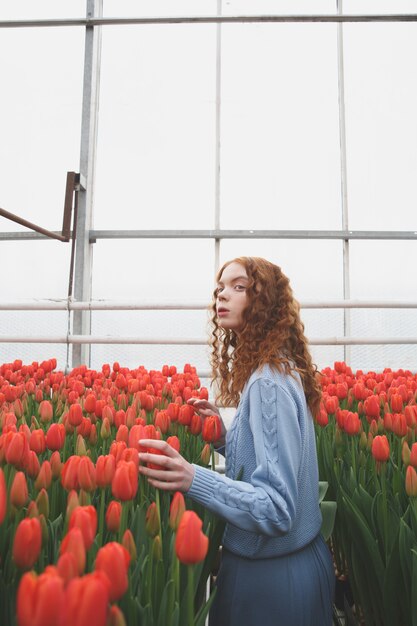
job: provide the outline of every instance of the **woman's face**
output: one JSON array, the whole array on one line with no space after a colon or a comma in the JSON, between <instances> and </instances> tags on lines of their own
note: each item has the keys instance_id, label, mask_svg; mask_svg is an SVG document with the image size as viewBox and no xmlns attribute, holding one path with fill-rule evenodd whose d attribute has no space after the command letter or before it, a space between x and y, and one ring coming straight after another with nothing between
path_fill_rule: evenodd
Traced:
<instances>
[{"instance_id":1,"label":"woman's face","mask_svg":"<svg viewBox=\"0 0 417 626\"><path fill-rule=\"evenodd\" d=\"M247 291L249 280L244 266L239 263L233 262L224 269L217 285L216 294L216 302L217 322L220 327L238 332L241 328L243 323L243 312L247 306L248 302Z\"/></svg>"}]
</instances>

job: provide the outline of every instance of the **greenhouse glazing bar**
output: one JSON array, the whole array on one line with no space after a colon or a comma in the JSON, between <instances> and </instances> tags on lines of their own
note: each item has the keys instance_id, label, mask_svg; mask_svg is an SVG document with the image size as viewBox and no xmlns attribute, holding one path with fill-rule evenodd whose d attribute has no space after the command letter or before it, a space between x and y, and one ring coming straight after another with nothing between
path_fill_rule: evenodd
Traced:
<instances>
[{"instance_id":1,"label":"greenhouse glazing bar","mask_svg":"<svg viewBox=\"0 0 417 626\"><path fill-rule=\"evenodd\" d=\"M182 24L211 24L256 23L330 23L395 22L417 22L417 14L378 14L356 15L323 14L319 15L251 15L229 16L193 16L171 17L143 17L117 18L107 17L54 19L22 20L0 20L0 28L54 27L68 26L85 27L116 25L120 26L127 25L150 25L165 24L169 25Z\"/></svg>"}]
</instances>

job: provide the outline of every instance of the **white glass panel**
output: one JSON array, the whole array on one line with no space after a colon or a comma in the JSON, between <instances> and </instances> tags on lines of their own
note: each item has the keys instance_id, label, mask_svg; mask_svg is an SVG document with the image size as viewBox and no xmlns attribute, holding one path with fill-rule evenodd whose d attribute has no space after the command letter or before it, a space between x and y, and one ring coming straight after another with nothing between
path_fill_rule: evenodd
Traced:
<instances>
[{"instance_id":1,"label":"white glass panel","mask_svg":"<svg viewBox=\"0 0 417 626\"><path fill-rule=\"evenodd\" d=\"M415 59L417 55L417 23L367 23L363 24L345 24L344 29L345 83L349 225L350 229L367 230L417 230L416 210L417 194L415 175L417 168L417 121L415 113L417 106L417 88L413 79Z\"/></svg>"},{"instance_id":2,"label":"white glass panel","mask_svg":"<svg viewBox=\"0 0 417 626\"><path fill-rule=\"evenodd\" d=\"M34 29L2 29L0 43L2 98L0 124L0 167L1 207L49 230L60 230L62 226L66 176L67 170L79 171L79 164L83 67L84 33L82 28L38 28ZM2 231L26 230L10 221L1 220L0 227Z\"/></svg>"},{"instance_id":3,"label":"white glass panel","mask_svg":"<svg viewBox=\"0 0 417 626\"><path fill-rule=\"evenodd\" d=\"M337 26L333 24L269 24L225 25L222 30L222 59L221 220L222 228L266 229L336 229L341 227L340 156L337 72Z\"/></svg>"},{"instance_id":4,"label":"white glass panel","mask_svg":"<svg viewBox=\"0 0 417 626\"><path fill-rule=\"evenodd\" d=\"M254 3L253 0L227 0L222 2L223 8L223 14L240 15L259 15L263 14L268 15L298 15L303 14L307 15L336 13L336 4L335 0L316 0L312 3L311 0L258 0Z\"/></svg>"},{"instance_id":5,"label":"white glass panel","mask_svg":"<svg viewBox=\"0 0 417 626\"><path fill-rule=\"evenodd\" d=\"M216 0L183 0L152 0L104 0L103 9L104 16L109 17L145 17L180 16L215 15L216 9Z\"/></svg>"},{"instance_id":6,"label":"white glass panel","mask_svg":"<svg viewBox=\"0 0 417 626\"><path fill-rule=\"evenodd\" d=\"M93 298L116 299L159 302L167 301L174 302L210 302L214 277L214 261L213 242L209 240L171 240L149 239L147 240L117 240L113 241L99 240L94 250L93 285Z\"/></svg>"},{"instance_id":7,"label":"white glass panel","mask_svg":"<svg viewBox=\"0 0 417 626\"><path fill-rule=\"evenodd\" d=\"M84 17L86 13L86 0L56 0L2 0L0 7L0 20L52 19L65 18Z\"/></svg>"},{"instance_id":8,"label":"white glass panel","mask_svg":"<svg viewBox=\"0 0 417 626\"><path fill-rule=\"evenodd\" d=\"M378 0L378 3L373 0L343 0L343 13L351 15L392 14L415 13L417 10L417 0Z\"/></svg>"},{"instance_id":9,"label":"white glass panel","mask_svg":"<svg viewBox=\"0 0 417 626\"><path fill-rule=\"evenodd\" d=\"M150 228L210 228L213 221L215 119L214 114L215 26L181 26L159 26L107 27L103 32L103 43L97 171L95 225L99 228L127 229Z\"/></svg>"},{"instance_id":10,"label":"white glass panel","mask_svg":"<svg viewBox=\"0 0 417 626\"><path fill-rule=\"evenodd\" d=\"M221 246L220 265L227 261L240 256L257 256L265 258L281 267L283 272L289 279L297 300L317 301L327 299L343 299L343 272L342 243L338 241L310 240L254 240L250 239L240 240L223 240Z\"/></svg>"}]
</instances>

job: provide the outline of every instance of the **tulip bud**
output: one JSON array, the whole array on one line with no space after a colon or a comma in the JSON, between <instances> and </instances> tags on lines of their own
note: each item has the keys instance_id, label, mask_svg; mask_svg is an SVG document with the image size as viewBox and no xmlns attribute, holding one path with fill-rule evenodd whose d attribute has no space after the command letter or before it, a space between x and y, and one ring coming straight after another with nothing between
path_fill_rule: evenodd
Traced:
<instances>
[{"instance_id":1,"label":"tulip bud","mask_svg":"<svg viewBox=\"0 0 417 626\"><path fill-rule=\"evenodd\" d=\"M406 473L405 486L407 495L410 497L417 497L417 473L413 466L409 465L407 468Z\"/></svg>"},{"instance_id":2,"label":"tulip bud","mask_svg":"<svg viewBox=\"0 0 417 626\"><path fill-rule=\"evenodd\" d=\"M136 561L137 557L137 550L134 538L132 532L128 529L127 529L124 534L122 540L122 544L126 549L129 553L132 561Z\"/></svg>"},{"instance_id":3,"label":"tulip bud","mask_svg":"<svg viewBox=\"0 0 417 626\"><path fill-rule=\"evenodd\" d=\"M64 552L59 558L57 562L57 569L60 576L64 581L65 585L66 586L70 580L78 576L78 568L76 559L73 553L69 552Z\"/></svg>"},{"instance_id":4,"label":"tulip bud","mask_svg":"<svg viewBox=\"0 0 417 626\"><path fill-rule=\"evenodd\" d=\"M61 475L62 468L62 464L59 451L57 450L52 453L52 454L50 458L51 469L52 471L52 475L54 479L58 479Z\"/></svg>"},{"instance_id":5,"label":"tulip bud","mask_svg":"<svg viewBox=\"0 0 417 626\"><path fill-rule=\"evenodd\" d=\"M122 507L120 502L113 500L109 502L105 517L106 525L109 531L115 533L119 531L120 525Z\"/></svg>"},{"instance_id":6,"label":"tulip bud","mask_svg":"<svg viewBox=\"0 0 417 626\"><path fill-rule=\"evenodd\" d=\"M390 454L390 449L388 440L385 435L378 435L374 437L372 445L372 454L377 462L383 463L389 460Z\"/></svg>"},{"instance_id":7,"label":"tulip bud","mask_svg":"<svg viewBox=\"0 0 417 626\"><path fill-rule=\"evenodd\" d=\"M106 440L107 439L111 436L111 428L109 420L106 416L102 422L100 433L102 439Z\"/></svg>"},{"instance_id":8,"label":"tulip bud","mask_svg":"<svg viewBox=\"0 0 417 626\"><path fill-rule=\"evenodd\" d=\"M25 505L28 499L28 489L27 484L26 477L24 473L19 471L15 475L12 484L10 492L10 502L15 508L20 509Z\"/></svg>"},{"instance_id":9,"label":"tulip bud","mask_svg":"<svg viewBox=\"0 0 417 626\"><path fill-rule=\"evenodd\" d=\"M51 402L47 400L43 400L39 405L38 414L39 412L40 421L43 423L48 423L52 421L53 417L53 408Z\"/></svg>"},{"instance_id":10,"label":"tulip bud","mask_svg":"<svg viewBox=\"0 0 417 626\"><path fill-rule=\"evenodd\" d=\"M49 532L45 516L41 513L40 512L39 519L41 525L42 545L44 546L48 546Z\"/></svg>"},{"instance_id":11,"label":"tulip bud","mask_svg":"<svg viewBox=\"0 0 417 626\"><path fill-rule=\"evenodd\" d=\"M79 434L77 437L76 445L76 449L75 453L80 457L85 456L87 453L87 449L85 441L83 437Z\"/></svg>"},{"instance_id":12,"label":"tulip bud","mask_svg":"<svg viewBox=\"0 0 417 626\"><path fill-rule=\"evenodd\" d=\"M73 403L75 404L71 404L68 414L68 421L70 425L75 427L81 424L83 417L83 413L81 405L77 403Z\"/></svg>"},{"instance_id":13,"label":"tulip bud","mask_svg":"<svg viewBox=\"0 0 417 626\"><path fill-rule=\"evenodd\" d=\"M169 524L172 529L176 531L182 516L186 508L183 493L176 491L171 502L169 514Z\"/></svg>"},{"instance_id":14,"label":"tulip bud","mask_svg":"<svg viewBox=\"0 0 417 626\"><path fill-rule=\"evenodd\" d=\"M68 493L67 502L66 515L66 519L69 520L74 509L80 505L79 499L77 491L73 490L72 490Z\"/></svg>"},{"instance_id":15,"label":"tulip bud","mask_svg":"<svg viewBox=\"0 0 417 626\"><path fill-rule=\"evenodd\" d=\"M363 431L362 430L360 437L359 446L361 450L366 450L367 446L367 436L365 432Z\"/></svg>"},{"instance_id":16,"label":"tulip bud","mask_svg":"<svg viewBox=\"0 0 417 626\"><path fill-rule=\"evenodd\" d=\"M70 530L76 527L81 530L86 551L88 551L92 545L94 541L97 529L97 512L94 506L90 505L85 506L77 506L72 512L69 521L68 529Z\"/></svg>"},{"instance_id":17,"label":"tulip bud","mask_svg":"<svg viewBox=\"0 0 417 626\"><path fill-rule=\"evenodd\" d=\"M39 513L40 514L44 515L45 519L49 519L49 499L47 491L43 488L42 488L38 494L35 502L37 506Z\"/></svg>"},{"instance_id":18,"label":"tulip bud","mask_svg":"<svg viewBox=\"0 0 417 626\"><path fill-rule=\"evenodd\" d=\"M207 466L209 464L211 455L211 447L209 443L206 443L202 450L200 457L202 463Z\"/></svg>"},{"instance_id":19,"label":"tulip bud","mask_svg":"<svg viewBox=\"0 0 417 626\"><path fill-rule=\"evenodd\" d=\"M41 468L35 481L35 487L38 491L43 488L47 490L50 486L52 481L52 471L50 462L46 459L42 464Z\"/></svg>"},{"instance_id":20,"label":"tulip bud","mask_svg":"<svg viewBox=\"0 0 417 626\"><path fill-rule=\"evenodd\" d=\"M87 506L91 504L91 500L90 493L80 488L79 493L79 498L80 506Z\"/></svg>"},{"instance_id":21,"label":"tulip bud","mask_svg":"<svg viewBox=\"0 0 417 626\"><path fill-rule=\"evenodd\" d=\"M402 460L404 465L410 465L411 451L407 442L408 441L403 441L402 450Z\"/></svg>"},{"instance_id":22,"label":"tulip bud","mask_svg":"<svg viewBox=\"0 0 417 626\"><path fill-rule=\"evenodd\" d=\"M94 464L88 456L82 456L78 465L78 481L81 489L88 492L95 490L96 486L96 470Z\"/></svg>"},{"instance_id":23,"label":"tulip bud","mask_svg":"<svg viewBox=\"0 0 417 626\"><path fill-rule=\"evenodd\" d=\"M37 505L35 501L30 501L28 507L27 512L27 516L28 518L39 517L39 511Z\"/></svg>"},{"instance_id":24,"label":"tulip bud","mask_svg":"<svg viewBox=\"0 0 417 626\"><path fill-rule=\"evenodd\" d=\"M161 539L159 535L156 535L154 538L152 548L152 559L155 561L161 561L162 559L162 548Z\"/></svg>"},{"instance_id":25,"label":"tulip bud","mask_svg":"<svg viewBox=\"0 0 417 626\"><path fill-rule=\"evenodd\" d=\"M147 532L151 537L155 537L159 532L160 528L160 524L158 510L154 501L148 508L146 515L146 522L145 527Z\"/></svg>"}]
</instances>

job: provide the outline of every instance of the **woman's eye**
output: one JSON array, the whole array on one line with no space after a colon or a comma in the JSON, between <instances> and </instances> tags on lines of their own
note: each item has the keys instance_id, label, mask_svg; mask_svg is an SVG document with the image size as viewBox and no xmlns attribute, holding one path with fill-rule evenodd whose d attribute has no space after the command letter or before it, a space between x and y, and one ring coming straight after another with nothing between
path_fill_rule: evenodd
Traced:
<instances>
[{"instance_id":1,"label":"woman's eye","mask_svg":"<svg viewBox=\"0 0 417 626\"><path fill-rule=\"evenodd\" d=\"M239 291L244 291L246 289L244 285L236 285L235 288L236 289Z\"/></svg>"}]
</instances>

